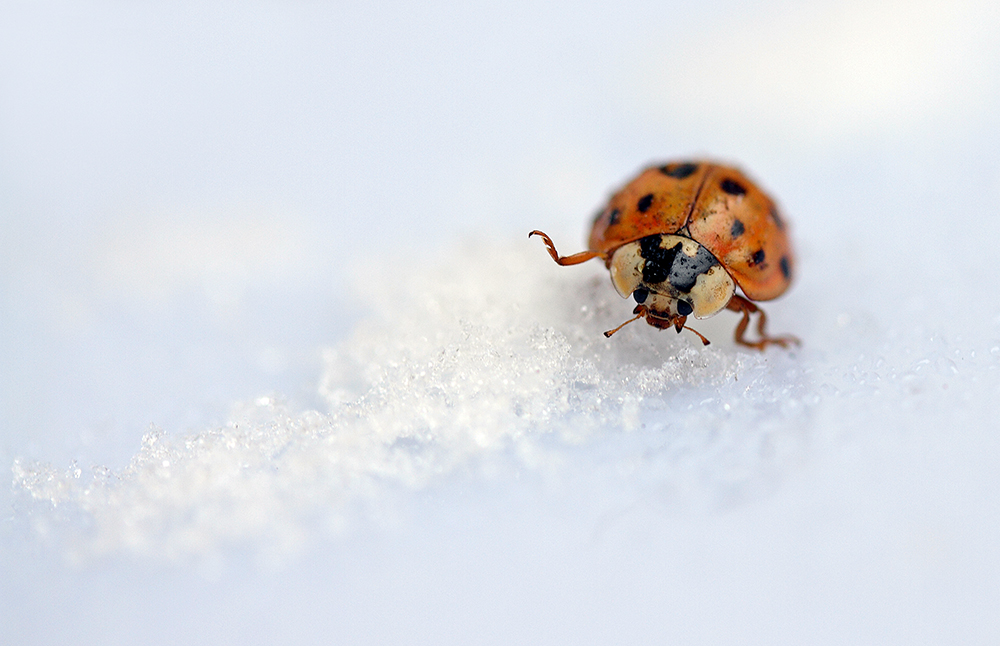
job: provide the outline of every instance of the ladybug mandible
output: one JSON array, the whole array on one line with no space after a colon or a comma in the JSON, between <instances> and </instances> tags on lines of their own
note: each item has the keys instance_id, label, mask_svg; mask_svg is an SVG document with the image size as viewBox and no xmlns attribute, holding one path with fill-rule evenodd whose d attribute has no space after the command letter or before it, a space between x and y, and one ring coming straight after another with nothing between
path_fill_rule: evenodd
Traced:
<instances>
[{"instance_id":1,"label":"ladybug mandible","mask_svg":"<svg viewBox=\"0 0 1000 646\"><path fill-rule=\"evenodd\" d=\"M560 257L549 235L537 230L528 234L541 236L551 257L560 265L573 265L600 257L609 269L613 285L622 298L633 297L637 303L631 319L604 334L607 338L639 317L658 329L689 329L707 345L709 340L684 324L689 316L704 320L727 308L743 315L735 330L736 343L761 350L772 344L784 347L799 341L793 336L770 337L765 333L766 315L754 302L775 299L787 290L794 272L794 258L784 222L773 201L738 169L702 161L673 163L647 168L611 198L607 206L597 215L590 233L588 251ZM752 314L758 314L757 327L759 341L744 338Z\"/></svg>"}]
</instances>

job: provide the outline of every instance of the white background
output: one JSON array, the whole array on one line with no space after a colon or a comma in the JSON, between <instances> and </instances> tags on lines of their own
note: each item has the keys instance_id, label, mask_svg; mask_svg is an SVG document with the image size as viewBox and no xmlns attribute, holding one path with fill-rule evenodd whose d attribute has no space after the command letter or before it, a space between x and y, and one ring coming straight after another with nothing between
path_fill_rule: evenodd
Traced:
<instances>
[{"instance_id":1,"label":"white background","mask_svg":"<svg viewBox=\"0 0 1000 646\"><path fill-rule=\"evenodd\" d=\"M1000 309L996 241L1000 232L1000 13L991 2L719 3L511 3L495 7L463 4L3 2L0 6L0 461L14 482L0 492L0 633L5 643L669 643L997 643L1000 566L994 539L1000 527ZM799 274L790 294L768 306L773 330L801 336L802 350L755 355L732 347L728 313L701 325L712 347L635 323L607 343L599 333L628 315L598 267L558 268L525 232L543 228L566 254L579 250L593 212L613 189L648 162L705 156L740 164L778 199L794 228Z\"/></svg>"}]
</instances>

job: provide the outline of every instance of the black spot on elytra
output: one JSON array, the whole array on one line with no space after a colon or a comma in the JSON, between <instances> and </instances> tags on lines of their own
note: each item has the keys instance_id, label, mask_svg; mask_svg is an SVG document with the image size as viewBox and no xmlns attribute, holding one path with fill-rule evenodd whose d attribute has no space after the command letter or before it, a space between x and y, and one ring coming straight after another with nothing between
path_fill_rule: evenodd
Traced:
<instances>
[{"instance_id":1,"label":"black spot on elytra","mask_svg":"<svg viewBox=\"0 0 1000 646\"><path fill-rule=\"evenodd\" d=\"M780 268L786 280L789 280L791 276L791 271L789 261L787 256L783 256L780 261Z\"/></svg>"},{"instance_id":2,"label":"black spot on elytra","mask_svg":"<svg viewBox=\"0 0 1000 646\"><path fill-rule=\"evenodd\" d=\"M637 204L637 208L641 213L645 213L650 207L652 203L654 196L653 194L647 194L638 200Z\"/></svg>"},{"instance_id":3,"label":"black spot on elytra","mask_svg":"<svg viewBox=\"0 0 1000 646\"><path fill-rule=\"evenodd\" d=\"M654 284L666 281L676 290L683 293L689 293L694 286L699 276L705 273L719 262L706 248L699 246L694 258L684 253L680 242L667 249L660 247L662 235L653 235L640 239L641 254L645 261L643 272L643 281L648 284Z\"/></svg>"},{"instance_id":4,"label":"black spot on elytra","mask_svg":"<svg viewBox=\"0 0 1000 646\"><path fill-rule=\"evenodd\" d=\"M732 179L726 178L721 182L720 187L725 193L736 196L740 196L745 195L747 191L745 187Z\"/></svg>"},{"instance_id":5,"label":"black spot on elytra","mask_svg":"<svg viewBox=\"0 0 1000 646\"><path fill-rule=\"evenodd\" d=\"M776 208L772 205L770 210L770 214L775 223L779 229L784 230L785 224L783 220L780 216Z\"/></svg>"},{"instance_id":6,"label":"black spot on elytra","mask_svg":"<svg viewBox=\"0 0 1000 646\"><path fill-rule=\"evenodd\" d=\"M677 300L677 307L678 313L682 316L688 316L693 312L693 308L689 302L682 300Z\"/></svg>"},{"instance_id":7,"label":"black spot on elytra","mask_svg":"<svg viewBox=\"0 0 1000 646\"><path fill-rule=\"evenodd\" d=\"M620 216L620 211L617 209L615 209L610 212L608 226L614 225L618 223Z\"/></svg>"},{"instance_id":8,"label":"black spot on elytra","mask_svg":"<svg viewBox=\"0 0 1000 646\"><path fill-rule=\"evenodd\" d=\"M632 295L635 301L640 304L644 303L647 300L649 293L647 289L642 287L639 287L634 291Z\"/></svg>"},{"instance_id":9,"label":"black spot on elytra","mask_svg":"<svg viewBox=\"0 0 1000 646\"><path fill-rule=\"evenodd\" d=\"M765 259L765 253L763 249L759 249L752 254L750 262L751 265L759 265L763 263Z\"/></svg>"},{"instance_id":10,"label":"black spot on elytra","mask_svg":"<svg viewBox=\"0 0 1000 646\"><path fill-rule=\"evenodd\" d=\"M669 165L660 167L660 171L666 175L678 179L683 179L688 177L698 170L697 164L691 163L682 163L673 166Z\"/></svg>"},{"instance_id":11,"label":"black spot on elytra","mask_svg":"<svg viewBox=\"0 0 1000 646\"><path fill-rule=\"evenodd\" d=\"M739 219L735 219L731 227L731 237L735 239L739 237L744 233L745 229L743 223Z\"/></svg>"}]
</instances>

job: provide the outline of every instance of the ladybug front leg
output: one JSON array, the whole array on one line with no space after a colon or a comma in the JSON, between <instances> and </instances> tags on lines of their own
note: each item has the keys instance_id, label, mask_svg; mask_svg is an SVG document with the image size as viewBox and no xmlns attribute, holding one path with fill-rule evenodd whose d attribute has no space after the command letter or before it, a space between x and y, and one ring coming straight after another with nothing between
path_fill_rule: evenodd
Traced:
<instances>
[{"instance_id":1,"label":"ladybug front leg","mask_svg":"<svg viewBox=\"0 0 1000 646\"><path fill-rule=\"evenodd\" d=\"M762 351L771 344L787 347L792 344L800 345L799 339L793 336L788 335L777 337L769 337L765 330L767 318L763 310L747 299L737 294L733 296L727 306L728 309L741 313L742 317L736 328L734 336L736 343ZM744 336L750 321L751 314L759 314L756 329L761 340L755 342L747 341Z\"/></svg>"},{"instance_id":2,"label":"ladybug front leg","mask_svg":"<svg viewBox=\"0 0 1000 646\"><path fill-rule=\"evenodd\" d=\"M599 252L589 251L580 252L569 256L560 256L557 251L550 237L546 234L538 230L534 230L528 234L529 238L535 235L541 236L552 259L560 265L573 265L585 262L596 257L605 258L605 254Z\"/></svg>"}]
</instances>

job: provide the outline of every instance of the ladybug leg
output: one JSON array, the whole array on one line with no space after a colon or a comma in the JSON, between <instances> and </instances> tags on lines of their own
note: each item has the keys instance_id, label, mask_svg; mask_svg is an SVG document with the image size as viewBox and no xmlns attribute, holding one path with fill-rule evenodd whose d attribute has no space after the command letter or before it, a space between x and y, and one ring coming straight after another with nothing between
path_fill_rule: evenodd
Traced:
<instances>
[{"instance_id":1,"label":"ladybug leg","mask_svg":"<svg viewBox=\"0 0 1000 646\"><path fill-rule=\"evenodd\" d=\"M769 337L765 330L767 318L765 313L754 303L739 295L734 294L726 308L741 313L742 317L736 328L734 336L736 343L762 351L771 344L787 347L792 344L799 345L800 341L796 337L788 335L777 337ZM745 334L750 322L750 314L759 314L756 327L760 341L752 342L745 339Z\"/></svg>"},{"instance_id":2,"label":"ladybug leg","mask_svg":"<svg viewBox=\"0 0 1000 646\"><path fill-rule=\"evenodd\" d=\"M560 265L573 265L588 261L593 258L598 257L604 258L605 254L593 251L587 251L581 252L568 256L560 256L557 251L550 237L546 234L538 230L534 230L528 234L529 238L535 235L540 236L543 240L548 251L553 260Z\"/></svg>"}]
</instances>

